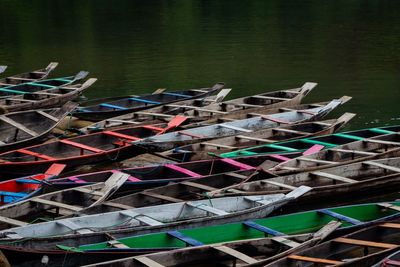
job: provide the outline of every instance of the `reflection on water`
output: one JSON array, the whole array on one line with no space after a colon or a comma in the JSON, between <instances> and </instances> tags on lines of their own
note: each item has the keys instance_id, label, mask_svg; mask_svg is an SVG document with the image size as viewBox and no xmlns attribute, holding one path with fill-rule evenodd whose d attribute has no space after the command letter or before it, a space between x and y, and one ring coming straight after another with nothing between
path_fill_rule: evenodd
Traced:
<instances>
[{"instance_id":1,"label":"reflection on water","mask_svg":"<svg viewBox=\"0 0 400 267\"><path fill-rule=\"evenodd\" d=\"M400 1L372 1L364 0L344 1L293 0L281 1L241 1L237 0L223 1L102 1L24 1L0 0L1 33L0 38L0 64L10 65L9 74L39 67L54 59L62 63L56 73L63 75L86 69L99 79L98 83L86 93L90 97L98 97L146 92L162 87L176 89L208 86L221 80L234 89L231 98L274 89L296 87L307 81L315 81L320 84L307 101L323 101L344 95L352 95L354 99L334 114L338 115L345 110L358 113L350 128L366 127L399 123L398 102L400 95L399 61L400 57L400 18L398 14Z\"/></svg>"}]
</instances>

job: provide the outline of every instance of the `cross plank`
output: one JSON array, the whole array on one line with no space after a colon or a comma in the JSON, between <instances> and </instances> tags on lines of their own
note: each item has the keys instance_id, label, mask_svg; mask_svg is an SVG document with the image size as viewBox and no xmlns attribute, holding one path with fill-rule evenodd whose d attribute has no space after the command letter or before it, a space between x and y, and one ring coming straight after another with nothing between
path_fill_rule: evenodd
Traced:
<instances>
[{"instance_id":1,"label":"cross plank","mask_svg":"<svg viewBox=\"0 0 400 267\"><path fill-rule=\"evenodd\" d=\"M219 246L213 246L213 248L219 251L229 255L242 261L248 264L256 263L259 262L255 259L249 256L231 248L226 246L221 245Z\"/></svg>"},{"instance_id":2,"label":"cross plank","mask_svg":"<svg viewBox=\"0 0 400 267\"><path fill-rule=\"evenodd\" d=\"M39 135L38 134L38 133L32 130L27 128L23 125L19 123L12 119L5 116L0 116L0 120L1 120L17 128L30 135L34 137Z\"/></svg>"},{"instance_id":3,"label":"cross plank","mask_svg":"<svg viewBox=\"0 0 400 267\"><path fill-rule=\"evenodd\" d=\"M387 165L372 161L364 161L366 162L362 162L362 164L369 165L377 167L388 170L400 173L400 168L399 168L392 166Z\"/></svg>"},{"instance_id":4,"label":"cross plank","mask_svg":"<svg viewBox=\"0 0 400 267\"><path fill-rule=\"evenodd\" d=\"M311 172L310 174L317 176L319 176L327 178L338 181L346 183L355 183L359 181L352 179L349 178L336 175L324 172L317 171L315 172Z\"/></svg>"},{"instance_id":5,"label":"cross plank","mask_svg":"<svg viewBox=\"0 0 400 267\"><path fill-rule=\"evenodd\" d=\"M340 237L342 238L337 238L332 240L335 242L349 244L354 245L371 247L375 247L379 248L390 249L396 248L399 246L395 244L377 242L361 240L356 239L346 238Z\"/></svg>"},{"instance_id":6,"label":"cross plank","mask_svg":"<svg viewBox=\"0 0 400 267\"><path fill-rule=\"evenodd\" d=\"M53 201L37 197L35 198L30 199L31 202L35 202L46 205L53 206L66 209L69 210L76 211L76 212L81 210L82 208L82 207L70 205Z\"/></svg>"}]
</instances>

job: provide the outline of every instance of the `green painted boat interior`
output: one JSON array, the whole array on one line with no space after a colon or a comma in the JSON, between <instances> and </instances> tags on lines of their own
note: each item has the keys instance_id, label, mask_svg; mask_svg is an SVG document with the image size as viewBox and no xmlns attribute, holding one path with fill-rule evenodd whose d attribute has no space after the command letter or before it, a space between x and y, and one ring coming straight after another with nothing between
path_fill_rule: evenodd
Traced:
<instances>
[{"instance_id":1,"label":"green painted boat interior","mask_svg":"<svg viewBox=\"0 0 400 267\"><path fill-rule=\"evenodd\" d=\"M322 213L317 210L253 220L253 222L276 231L290 235L316 232L332 220L337 220L336 218ZM241 222L228 224L180 230L178 231L186 236L196 240L204 244L210 244L265 237L265 233L256 229L248 227ZM118 239L119 242L131 248L169 248L178 247L182 248L187 246L186 243L169 235L165 232L160 233L150 234L139 236L129 237ZM399 213L398 211L381 207L374 203L370 204L364 204L331 208L328 210L363 222L368 222ZM111 248L106 241L102 243L83 245L78 248L81 250L97 250ZM352 224L342 221L341 227L348 227ZM400 207L400 201L389 203Z\"/></svg>"},{"instance_id":2,"label":"green painted boat interior","mask_svg":"<svg viewBox=\"0 0 400 267\"><path fill-rule=\"evenodd\" d=\"M219 156L225 158L232 158L246 156L269 154L278 154L290 152L304 152L315 144L322 145L326 149L356 141L362 140L365 138L369 138L385 134L393 133L400 129L400 126L388 126L390 127L375 128L358 130L313 137L296 139L291 141L279 142L272 144L266 144L225 153L220 154Z\"/></svg>"}]
</instances>

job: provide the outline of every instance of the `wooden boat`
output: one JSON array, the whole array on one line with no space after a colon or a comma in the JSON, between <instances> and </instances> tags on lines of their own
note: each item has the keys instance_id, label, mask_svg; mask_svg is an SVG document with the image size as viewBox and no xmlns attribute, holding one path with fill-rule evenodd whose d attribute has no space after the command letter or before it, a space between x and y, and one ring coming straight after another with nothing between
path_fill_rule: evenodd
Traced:
<instances>
[{"instance_id":1,"label":"wooden boat","mask_svg":"<svg viewBox=\"0 0 400 267\"><path fill-rule=\"evenodd\" d=\"M216 94L211 94L202 98L199 98L179 101L172 104L168 104L146 109L145 111L137 111L92 123L84 127L79 129L79 133L89 133L109 129L113 129L131 125L138 125L154 121L159 123L168 121L177 115L183 115L187 110L196 109L202 109L211 103L217 103L223 100L229 93L232 89L222 89ZM192 119L192 116L185 115L188 119Z\"/></svg>"},{"instance_id":2,"label":"wooden boat","mask_svg":"<svg viewBox=\"0 0 400 267\"><path fill-rule=\"evenodd\" d=\"M321 150L314 154L302 155L298 153L288 154L282 154L280 158L272 158L265 161L259 168L266 172L273 173L276 175L283 175L308 171L313 171L331 167L374 159L385 158L396 156L397 152L400 148L400 138L397 132L373 137L361 138L357 141L324 150ZM377 129L382 132L390 132L390 128L386 128L384 129ZM353 135L347 135L347 137L357 137ZM397 129L396 125L393 129Z\"/></svg>"},{"instance_id":3,"label":"wooden boat","mask_svg":"<svg viewBox=\"0 0 400 267\"><path fill-rule=\"evenodd\" d=\"M287 124L304 122L310 120L314 120L323 117L343 102L340 100L334 100L325 106L301 111L291 111L268 115L259 114L255 117L246 119L232 121L223 123L184 130L149 138L136 142L136 145L144 148L149 151L163 151L172 149L178 146L205 141L218 137L218 138L238 135L255 131L276 127L282 124Z\"/></svg>"},{"instance_id":4,"label":"wooden boat","mask_svg":"<svg viewBox=\"0 0 400 267\"><path fill-rule=\"evenodd\" d=\"M135 232L126 229L104 233L97 233L71 236L71 235L52 237L38 237L30 239L24 239L17 242L10 241L1 243L0 248L13 266L42 266L41 259L46 255L51 266L56 266L62 263L72 266L81 265L85 263L118 258L131 255L145 254L152 252L182 248L190 246L191 241L196 242L191 244L201 244L208 245L259 238L265 238L265 235L280 237L284 235L297 235L307 233L315 233L335 219L342 222L341 226L335 234L346 233L377 222L397 219L400 215L399 210L383 208L375 203L322 209L233 223L199 227L176 231L162 232L136 236L132 236ZM400 202L391 202L392 205L400 206ZM197 247L200 249L205 247Z\"/></svg>"},{"instance_id":5,"label":"wooden boat","mask_svg":"<svg viewBox=\"0 0 400 267\"><path fill-rule=\"evenodd\" d=\"M369 227L341 237L336 238L300 252L291 254L284 258L263 266L274 267L283 266L288 267L297 266L295 267L306 266L324 265L335 266L349 266L358 267L370 266L376 263L386 256L392 253L400 248L400 224L396 220L395 222L385 223Z\"/></svg>"},{"instance_id":6,"label":"wooden boat","mask_svg":"<svg viewBox=\"0 0 400 267\"><path fill-rule=\"evenodd\" d=\"M171 104L175 102L205 97L219 91L224 87L224 83L216 83L213 87L209 88L194 89L190 89L182 91L164 92L156 92L152 94L148 94L137 96L132 95L128 96L117 97L101 99L97 99L88 102L74 112L73 116L83 120L96 121L100 121L109 118L137 111L155 107L166 104Z\"/></svg>"},{"instance_id":7,"label":"wooden boat","mask_svg":"<svg viewBox=\"0 0 400 267\"><path fill-rule=\"evenodd\" d=\"M209 102L205 106L202 100L199 104L197 100L194 104L180 102L150 109L143 111L135 112L112 118L108 120L104 120L90 126L94 128L104 128L119 126L124 124L139 123L146 121L158 119L162 120L169 119L174 116L180 114L185 115L189 119L191 123L207 120L213 120L230 115L230 119L234 115L239 119L244 119L243 115L250 113L248 110L252 110L265 112L265 109L270 109L269 114L282 112L279 107L287 106L294 107L298 109L307 109L325 105L327 103L318 103L312 106L307 105L299 106L300 101L318 84L312 83L306 83L300 88L285 90L244 97L222 102L218 101ZM264 97L278 95L284 96L286 93L288 100L283 101L279 100L269 101L257 101L257 105L254 105L256 100ZM86 132L89 128L83 128L82 131ZM199 125L192 125L189 127L194 127ZM216 98L221 100L221 97ZM243 117L238 118L238 115Z\"/></svg>"},{"instance_id":8,"label":"wooden boat","mask_svg":"<svg viewBox=\"0 0 400 267\"><path fill-rule=\"evenodd\" d=\"M0 115L0 151L6 151L19 148L25 146L35 144L45 140L48 135L58 124L61 120L69 114L72 110L76 108L77 104L69 102L58 108L47 110L33 110L16 112Z\"/></svg>"},{"instance_id":9,"label":"wooden boat","mask_svg":"<svg viewBox=\"0 0 400 267\"><path fill-rule=\"evenodd\" d=\"M0 229L6 229L14 226L25 226L29 224L56 218L73 214L83 208L98 204L102 202L112 195L126 180L129 176L126 174L120 173L116 173L109 178L109 179L102 183L79 187L50 193L38 196L0 207ZM32 184L30 180L26 180L27 184Z\"/></svg>"},{"instance_id":10,"label":"wooden boat","mask_svg":"<svg viewBox=\"0 0 400 267\"><path fill-rule=\"evenodd\" d=\"M214 225L250 219L266 217L272 212L280 207L304 194L311 188L302 186L287 194L269 195L265 197L261 195L257 196L243 197L231 197L185 202L140 208L127 209L127 210L84 216L75 217L40 223L13 228L0 232L1 240L12 239L34 238L38 236L61 236L77 234L83 235L98 232L106 232L114 230L127 228L138 233L150 233L159 232L160 230L169 231L190 227L198 227L208 225Z\"/></svg>"},{"instance_id":11,"label":"wooden boat","mask_svg":"<svg viewBox=\"0 0 400 267\"><path fill-rule=\"evenodd\" d=\"M385 259L374 265L371 267L396 267L400 266L400 250L399 250L394 253L386 257Z\"/></svg>"},{"instance_id":12,"label":"wooden boat","mask_svg":"<svg viewBox=\"0 0 400 267\"><path fill-rule=\"evenodd\" d=\"M230 173L234 172L243 174L250 174L255 171L258 166L268 157L248 157L238 158L234 160L230 159L215 159L184 163L158 165L130 168L115 170L110 170L88 173L60 178L47 180L49 190L57 190L84 185L89 185L94 183L103 182L116 172L121 172L131 175L119 191L123 192L127 191L131 193L133 192L165 185L174 182L178 182L186 180L196 180L208 176L213 176L224 173Z\"/></svg>"},{"instance_id":13,"label":"wooden boat","mask_svg":"<svg viewBox=\"0 0 400 267\"><path fill-rule=\"evenodd\" d=\"M219 116L225 117L234 112L246 110L250 109L255 110L260 109L264 110L266 107L270 109L273 108L284 108L298 105L304 97L308 95L317 85L317 83L307 82L298 88L274 91L230 100L212 104L207 106L207 110L191 110L186 112L184 115L196 117L201 117L205 115L210 116L210 112L211 114L210 122L215 123Z\"/></svg>"},{"instance_id":14,"label":"wooden boat","mask_svg":"<svg viewBox=\"0 0 400 267\"><path fill-rule=\"evenodd\" d=\"M346 113L337 119L321 121L315 121L296 124L284 125L279 127L262 130L235 136L231 136L222 138L217 138L209 141L178 147L168 151L162 152L161 155L181 162L212 158L215 157L216 153L220 154L238 150L244 148L257 146L261 144L268 144L302 138L331 134L337 131L346 125L356 114L351 113Z\"/></svg>"},{"instance_id":15,"label":"wooden boat","mask_svg":"<svg viewBox=\"0 0 400 267\"><path fill-rule=\"evenodd\" d=\"M42 181L51 178L56 177L62 172L66 165L58 164L53 164L45 173L32 175L31 176L14 179L0 182L0 204L1 206L6 204L13 203L27 199L32 197L40 193Z\"/></svg>"},{"instance_id":16,"label":"wooden boat","mask_svg":"<svg viewBox=\"0 0 400 267\"><path fill-rule=\"evenodd\" d=\"M281 150L286 150L286 152L298 152L299 149L305 146L305 144L318 144L322 145L326 148L332 148L341 145L347 144L352 142L374 137L386 134L391 134L400 131L400 124L395 126L381 127L377 127L364 129L345 132L334 133L334 134L317 137L307 138L301 138L297 140L276 143L273 145L278 145ZM225 152L218 154L219 157L228 158L233 158L243 156L252 156L266 154L270 153L272 148L270 144L264 142L264 144L260 145L237 150L230 152Z\"/></svg>"},{"instance_id":17,"label":"wooden boat","mask_svg":"<svg viewBox=\"0 0 400 267\"><path fill-rule=\"evenodd\" d=\"M116 266L125 266L140 267L144 265L163 266L208 266L212 267L223 266L241 266L241 263L246 264L257 263L261 261L265 263L283 257L300 249L311 247L319 243L329 235L341 223L333 222L328 224L316 233L291 236L279 236L228 242L210 245L206 245L173 250L170 250L138 256L123 258L123 255L118 255L119 259L112 260L101 262L102 259L92 257L93 252L87 252L83 254L90 258L91 264L82 266L88 267L99 266L107 266L111 267ZM111 258L112 253L108 253L108 257Z\"/></svg>"},{"instance_id":18,"label":"wooden boat","mask_svg":"<svg viewBox=\"0 0 400 267\"><path fill-rule=\"evenodd\" d=\"M90 164L94 164L107 161L116 161L131 157L144 152L133 146L130 142L157 134L162 134L167 131L171 130L180 125L186 118L181 116L178 116L167 124L135 126L114 131L107 131L71 138L63 139L47 143L23 148L0 154L0 170L1 178L30 175L31 174L45 171L51 164L55 163L66 164L69 170L81 165Z\"/></svg>"},{"instance_id":19,"label":"wooden boat","mask_svg":"<svg viewBox=\"0 0 400 267\"><path fill-rule=\"evenodd\" d=\"M302 205L314 202L319 199L324 199L325 204L332 202L332 204L338 203L338 199L345 199L348 201L361 196L365 198L379 194L383 195L397 191L400 184L400 157L366 161L335 167L327 168L321 171L304 172L297 174L276 177L239 184L235 186L230 186L208 193L209 197L222 196L244 195L247 196L251 195L266 194L286 193L295 188L302 185L311 187L313 189L292 205ZM398 151L396 156L400 156L400 151Z\"/></svg>"},{"instance_id":20,"label":"wooden boat","mask_svg":"<svg viewBox=\"0 0 400 267\"><path fill-rule=\"evenodd\" d=\"M18 74L0 79L0 88L9 86L16 85L23 83L32 82L38 81L44 79L58 66L58 62L51 62L47 67L40 69L24 73ZM7 66L0 66L0 73L4 72L6 70Z\"/></svg>"},{"instance_id":21,"label":"wooden boat","mask_svg":"<svg viewBox=\"0 0 400 267\"><path fill-rule=\"evenodd\" d=\"M0 107L8 112L12 112L31 109L46 108L52 107L57 105L61 105L69 101L74 99L78 96L83 93L83 91L93 84L97 79L92 78L81 84L76 83L87 76L88 72L81 72L74 76L50 79L10 86L0 88Z\"/></svg>"}]
</instances>

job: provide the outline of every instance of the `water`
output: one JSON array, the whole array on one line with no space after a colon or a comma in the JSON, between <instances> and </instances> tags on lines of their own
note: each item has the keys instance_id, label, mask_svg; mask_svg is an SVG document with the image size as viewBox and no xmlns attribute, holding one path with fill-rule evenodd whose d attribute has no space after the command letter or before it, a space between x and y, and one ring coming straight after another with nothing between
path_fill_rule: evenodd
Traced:
<instances>
[{"instance_id":1,"label":"water","mask_svg":"<svg viewBox=\"0 0 400 267\"><path fill-rule=\"evenodd\" d=\"M89 98L149 92L157 88L182 89L209 86L221 80L234 89L230 97L237 97L277 89L297 87L307 81L319 82L317 89L307 98L306 102L324 101L344 95L353 96L353 100L332 115L339 115L346 111L358 113L349 128L368 127L400 123L399 103L400 93L399 61L400 57L400 1L376 1L360 0L344 1L297 0L275 1L241 1L237 0L221 1L134 1L130 0L108 1L26 1L0 0L0 64L9 65L8 75L44 66L50 61L59 61L60 65L55 73L59 75L69 75L82 69L91 71L91 76L100 78L97 84L88 90L86 94Z\"/></svg>"}]
</instances>

